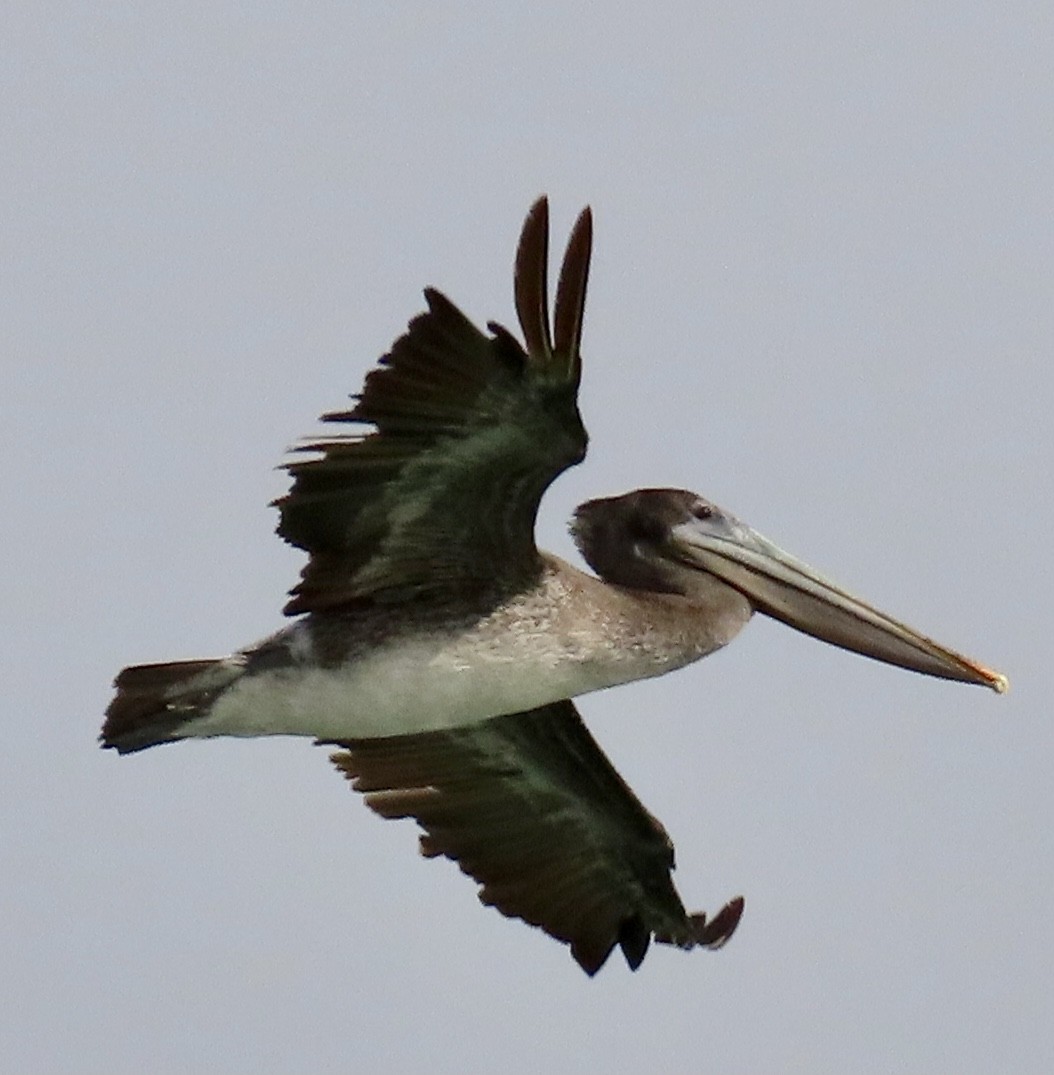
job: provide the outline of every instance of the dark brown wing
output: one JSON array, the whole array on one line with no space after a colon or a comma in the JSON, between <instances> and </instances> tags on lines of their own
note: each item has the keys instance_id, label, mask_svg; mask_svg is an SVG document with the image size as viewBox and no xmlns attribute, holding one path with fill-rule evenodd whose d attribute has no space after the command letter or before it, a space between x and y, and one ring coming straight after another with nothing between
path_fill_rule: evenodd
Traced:
<instances>
[{"instance_id":1,"label":"dark brown wing","mask_svg":"<svg viewBox=\"0 0 1054 1075\"><path fill-rule=\"evenodd\" d=\"M353 409L323 416L325 422L373 424L375 432L337 435L298 448L316 457L287 465L294 479L290 493L278 501L281 536L311 555L285 611L290 615L332 607L366 597L394 602L455 594L464 601L475 594L528 585L542 567L534 541L535 516L542 493L560 472L584 458L587 440L577 408L582 318L591 247L591 215L587 208L576 221L561 273L555 313L555 347L550 340L547 291L548 206L542 197L528 215L517 252L515 297L527 351L503 327L490 323L491 336L480 332L442 293L426 289L427 312L416 317L367 379Z\"/></svg>"},{"instance_id":2,"label":"dark brown wing","mask_svg":"<svg viewBox=\"0 0 1054 1075\"><path fill-rule=\"evenodd\" d=\"M420 846L426 857L445 855L481 884L480 899L510 917L518 917L570 945L573 956L588 974L596 973L617 943L632 970L640 966L652 938L684 948L721 946L732 935L742 911L742 899L732 900L710 923L703 914L687 915L672 882L673 847L663 827L639 802L582 723L571 700L530 711L503 716L464 729L342 743L347 749L333 758L373 810L387 818L414 817L425 831Z\"/></svg>"}]
</instances>

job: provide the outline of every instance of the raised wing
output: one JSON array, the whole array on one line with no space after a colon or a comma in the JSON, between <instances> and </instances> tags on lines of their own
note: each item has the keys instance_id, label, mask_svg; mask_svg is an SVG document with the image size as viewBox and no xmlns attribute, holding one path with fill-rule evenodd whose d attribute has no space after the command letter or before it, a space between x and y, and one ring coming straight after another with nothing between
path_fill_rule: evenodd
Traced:
<instances>
[{"instance_id":1,"label":"raised wing","mask_svg":"<svg viewBox=\"0 0 1054 1075\"><path fill-rule=\"evenodd\" d=\"M290 615L338 606L361 599L403 601L457 594L461 600L528 585L542 568L533 537L537 508L543 492L558 474L584 457L587 439L577 408L582 320L591 248L591 216L588 207L578 218L567 247L557 291L554 330L550 336L547 290L548 206L544 196L533 206L525 222L516 257L515 298L527 350L503 327L489 323L490 336L481 332L440 292L426 289L427 311L417 317L370 374L353 409L324 415L322 421L373 424L374 432L341 434L297 448L316 457L288 464L294 482L289 494L276 502L281 512L278 534L311 555L285 611Z\"/></svg>"},{"instance_id":2,"label":"raised wing","mask_svg":"<svg viewBox=\"0 0 1054 1075\"><path fill-rule=\"evenodd\" d=\"M737 926L744 902L738 897L709 922L704 914L687 914L672 883L673 847L663 827L639 802L582 723L571 700L530 711L497 717L479 725L454 730L341 743L347 750L332 757L372 809L385 818L414 817L425 831L420 842L423 855L449 857L482 886L478 897L507 916L518 917L570 945L573 957L588 974L595 974L618 943L630 968L638 968L652 939L684 948L723 946Z\"/></svg>"}]
</instances>

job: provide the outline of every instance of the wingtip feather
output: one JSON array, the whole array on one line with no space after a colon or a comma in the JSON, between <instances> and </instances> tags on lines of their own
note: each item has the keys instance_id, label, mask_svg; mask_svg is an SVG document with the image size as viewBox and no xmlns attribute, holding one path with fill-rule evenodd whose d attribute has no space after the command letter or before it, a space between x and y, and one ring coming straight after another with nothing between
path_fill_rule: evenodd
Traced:
<instances>
[{"instance_id":1,"label":"wingtip feather","mask_svg":"<svg viewBox=\"0 0 1054 1075\"><path fill-rule=\"evenodd\" d=\"M523 332L528 354L537 358L546 358L552 354L548 300L548 276L549 209L547 196L542 195L532 206L525 219L516 253L514 280L514 296L517 313Z\"/></svg>"},{"instance_id":2,"label":"wingtip feather","mask_svg":"<svg viewBox=\"0 0 1054 1075\"><path fill-rule=\"evenodd\" d=\"M592 247L592 211L587 205L579 215L571 232L562 265L557 287L554 320L554 345L556 353L568 362L570 376L577 380L581 370L580 347Z\"/></svg>"}]
</instances>

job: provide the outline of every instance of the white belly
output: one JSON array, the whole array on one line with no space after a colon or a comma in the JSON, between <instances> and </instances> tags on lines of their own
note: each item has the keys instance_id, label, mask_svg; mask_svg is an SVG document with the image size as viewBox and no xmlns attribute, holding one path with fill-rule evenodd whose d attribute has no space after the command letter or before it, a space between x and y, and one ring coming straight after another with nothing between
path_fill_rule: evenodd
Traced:
<instances>
[{"instance_id":1,"label":"white belly","mask_svg":"<svg viewBox=\"0 0 1054 1075\"><path fill-rule=\"evenodd\" d=\"M417 635L389 643L334 669L315 666L305 645L302 665L242 677L217 699L208 713L189 722L180 732L192 736L293 734L326 739L350 739L414 733L470 725L500 714L522 711L625 682L652 677L684 665L720 647L730 638L692 630L671 630L670 622L649 623L634 600L621 604L607 594L589 616L582 613L597 581L565 567L571 574L549 579L540 592L516 607L503 609L459 632ZM747 603L735 631L750 617Z\"/></svg>"},{"instance_id":2,"label":"white belly","mask_svg":"<svg viewBox=\"0 0 1054 1075\"><path fill-rule=\"evenodd\" d=\"M551 639L519 638L513 646L509 636L485 640L467 635L459 644L449 642L441 647L423 639L388 647L336 669L298 667L239 679L213 706L208 715L193 722L194 735L246 735L293 734L328 739L386 736L469 725L503 713L525 710L620 683L659 674L675 665L646 654L626 654L617 661L599 659L582 651L554 651Z\"/></svg>"}]
</instances>

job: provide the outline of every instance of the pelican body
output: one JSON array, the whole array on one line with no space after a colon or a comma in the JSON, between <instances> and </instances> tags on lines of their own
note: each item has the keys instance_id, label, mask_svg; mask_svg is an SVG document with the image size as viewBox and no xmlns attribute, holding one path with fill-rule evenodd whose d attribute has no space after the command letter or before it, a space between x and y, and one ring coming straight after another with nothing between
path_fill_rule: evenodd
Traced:
<instances>
[{"instance_id":1,"label":"pelican body","mask_svg":"<svg viewBox=\"0 0 1054 1075\"><path fill-rule=\"evenodd\" d=\"M663 827L638 801L582 724L571 698L681 668L729 643L757 610L832 644L914 671L1005 691L1006 677L935 643L836 586L723 510L692 492L657 487L590 501L577 508L570 531L593 575L535 548L534 523L542 493L561 471L583 460L588 440L577 409L583 316L592 240L592 216L586 208L574 226L560 273L552 322L548 305L548 205L542 197L526 218L516 257L514 297L524 343L493 322L483 334L441 292L425 290L427 306L369 375L353 409L324 415L323 421L371 427L306 443L288 466L291 491L278 502L280 535L310 555L284 611L295 619L287 628L226 658L127 667L118 675L102 734L103 745L125 753L191 737L297 735L342 747L333 760L381 816L417 818L423 854L448 856L481 884L480 900L539 927L567 945L586 973L595 974L617 944L634 970L653 939L683 948L723 946L738 924L744 900L734 898L712 918L686 912L672 883L673 847Z\"/></svg>"}]
</instances>

